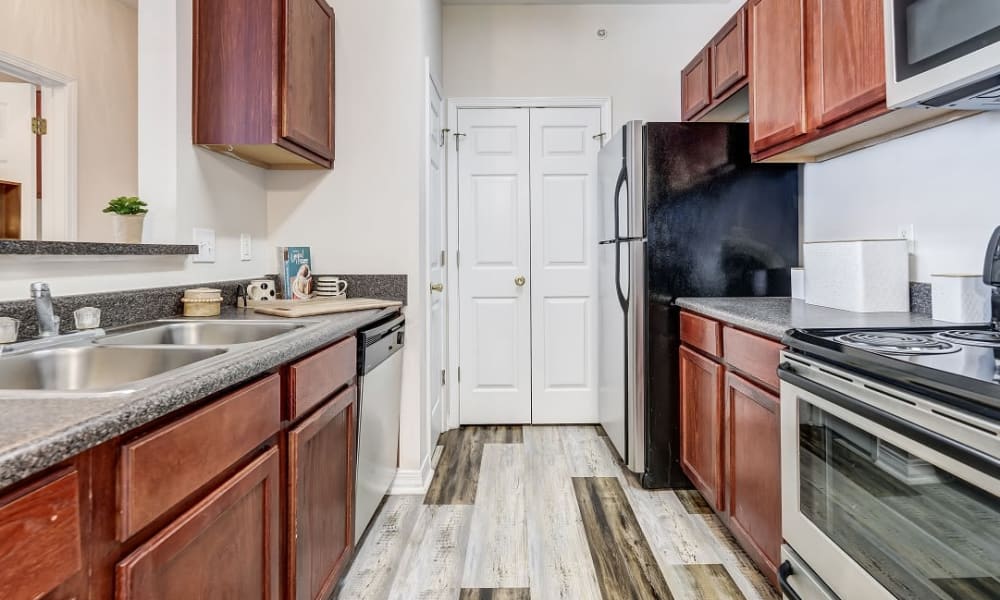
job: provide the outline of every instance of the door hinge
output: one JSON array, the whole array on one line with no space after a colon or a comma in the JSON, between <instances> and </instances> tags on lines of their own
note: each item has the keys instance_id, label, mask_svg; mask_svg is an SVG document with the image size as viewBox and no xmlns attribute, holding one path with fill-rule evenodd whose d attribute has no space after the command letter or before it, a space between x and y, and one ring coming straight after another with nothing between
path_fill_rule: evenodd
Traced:
<instances>
[{"instance_id":1,"label":"door hinge","mask_svg":"<svg viewBox=\"0 0 1000 600\"><path fill-rule=\"evenodd\" d=\"M456 263L455 265L457 269L460 265L459 251L456 251Z\"/></svg>"},{"instance_id":2,"label":"door hinge","mask_svg":"<svg viewBox=\"0 0 1000 600\"><path fill-rule=\"evenodd\" d=\"M460 365L457 369L457 380L460 384L461 380L461 370Z\"/></svg>"},{"instance_id":3,"label":"door hinge","mask_svg":"<svg viewBox=\"0 0 1000 600\"><path fill-rule=\"evenodd\" d=\"M447 128L443 128L442 130L441 128L441 133L439 147L444 147L446 144L446 139L448 134L451 130Z\"/></svg>"},{"instance_id":4,"label":"door hinge","mask_svg":"<svg viewBox=\"0 0 1000 600\"><path fill-rule=\"evenodd\" d=\"M592 136L592 139L600 141L604 140L602 139L608 135L605 131L600 133Z\"/></svg>"},{"instance_id":5,"label":"door hinge","mask_svg":"<svg viewBox=\"0 0 1000 600\"><path fill-rule=\"evenodd\" d=\"M441 372L441 385L444 386L446 385L446 370L442 369Z\"/></svg>"},{"instance_id":6,"label":"door hinge","mask_svg":"<svg viewBox=\"0 0 1000 600\"><path fill-rule=\"evenodd\" d=\"M455 136L456 149L456 153L459 149L459 146L460 138L465 137L466 137L466 134L457 132L451 134Z\"/></svg>"},{"instance_id":7,"label":"door hinge","mask_svg":"<svg viewBox=\"0 0 1000 600\"><path fill-rule=\"evenodd\" d=\"M446 252L445 250L441 250L440 255L440 266L444 267L445 265L446 267Z\"/></svg>"},{"instance_id":8,"label":"door hinge","mask_svg":"<svg viewBox=\"0 0 1000 600\"><path fill-rule=\"evenodd\" d=\"M31 130L34 135L47 135L47 119L40 117L33 117L31 121Z\"/></svg>"}]
</instances>

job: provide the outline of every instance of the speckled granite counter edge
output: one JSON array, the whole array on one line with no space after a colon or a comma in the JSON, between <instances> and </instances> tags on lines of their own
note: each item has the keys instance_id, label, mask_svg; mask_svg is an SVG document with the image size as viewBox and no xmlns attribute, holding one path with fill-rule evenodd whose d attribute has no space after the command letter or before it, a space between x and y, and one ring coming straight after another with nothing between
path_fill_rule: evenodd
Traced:
<instances>
[{"instance_id":1,"label":"speckled granite counter edge","mask_svg":"<svg viewBox=\"0 0 1000 600\"><path fill-rule=\"evenodd\" d=\"M80 422L69 423L27 442L19 443L0 452L0 489L7 487L122 434L153 421L180 408L247 381L292 360L349 335L357 329L400 310L396 307L382 310L342 314L334 318L310 318L310 323L302 330L273 341L265 341L233 349L217 360L209 359L203 365L178 373L184 381L164 380L113 399L117 402L103 412L83 418ZM64 398L68 402L88 402L87 398L78 395ZM61 400L58 394L53 394L53 401Z\"/></svg>"},{"instance_id":2,"label":"speckled granite counter edge","mask_svg":"<svg viewBox=\"0 0 1000 600\"><path fill-rule=\"evenodd\" d=\"M728 310L711 307L700 304L695 300L681 298L676 301L677 305L687 310L728 323L742 329L757 333L779 341L791 327L786 323L775 323L773 319L769 320L763 317L757 317L738 314Z\"/></svg>"},{"instance_id":3,"label":"speckled granite counter edge","mask_svg":"<svg viewBox=\"0 0 1000 600\"><path fill-rule=\"evenodd\" d=\"M192 255L198 253L198 246L187 244L142 244L87 242L49 241L15 240L0 240L0 255L20 255L93 256L147 256Z\"/></svg>"}]
</instances>

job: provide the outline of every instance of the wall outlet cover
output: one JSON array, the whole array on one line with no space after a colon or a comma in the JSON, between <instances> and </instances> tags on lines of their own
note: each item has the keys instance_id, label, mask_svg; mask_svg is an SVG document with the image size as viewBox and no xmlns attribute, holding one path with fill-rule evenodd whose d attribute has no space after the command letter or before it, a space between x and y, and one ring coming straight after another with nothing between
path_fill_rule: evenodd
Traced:
<instances>
[{"instance_id":1,"label":"wall outlet cover","mask_svg":"<svg viewBox=\"0 0 1000 600\"><path fill-rule=\"evenodd\" d=\"M200 228L193 228L193 238L194 244L198 246L199 253L192 258L192 262L199 263L214 263L216 256L216 237L214 229Z\"/></svg>"}]
</instances>

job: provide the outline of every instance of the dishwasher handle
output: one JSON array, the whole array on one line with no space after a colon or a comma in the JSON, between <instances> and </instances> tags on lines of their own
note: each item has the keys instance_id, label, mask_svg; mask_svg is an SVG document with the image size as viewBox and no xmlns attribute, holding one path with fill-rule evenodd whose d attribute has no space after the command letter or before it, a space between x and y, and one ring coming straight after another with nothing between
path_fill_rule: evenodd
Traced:
<instances>
[{"instance_id":1,"label":"dishwasher handle","mask_svg":"<svg viewBox=\"0 0 1000 600\"><path fill-rule=\"evenodd\" d=\"M369 330L360 332L359 337L359 358L358 363L359 375L365 375L369 373L396 353L402 350L405 344L405 320L401 317L385 324Z\"/></svg>"}]
</instances>

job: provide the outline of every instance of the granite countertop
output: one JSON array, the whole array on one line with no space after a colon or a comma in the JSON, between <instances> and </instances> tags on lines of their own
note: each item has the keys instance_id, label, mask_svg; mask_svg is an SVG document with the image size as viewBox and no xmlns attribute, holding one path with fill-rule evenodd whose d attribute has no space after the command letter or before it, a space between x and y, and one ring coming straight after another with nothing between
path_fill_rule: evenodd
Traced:
<instances>
[{"instance_id":1,"label":"granite countertop","mask_svg":"<svg viewBox=\"0 0 1000 600\"><path fill-rule=\"evenodd\" d=\"M17 482L46 468L165 415L179 408L241 383L350 334L359 328L397 312L399 307L294 319L305 327L268 340L231 347L226 353L179 370L175 376L160 377L137 383L126 391L110 393L21 392L0 394L0 489ZM242 309L225 309L220 319L289 320L261 315Z\"/></svg>"},{"instance_id":2,"label":"granite countertop","mask_svg":"<svg viewBox=\"0 0 1000 600\"><path fill-rule=\"evenodd\" d=\"M780 341L786 330L802 328L842 328L903 327L922 327L947 325L926 315L914 313L860 313L828 308L807 304L803 301L789 298L766 297L762 298L678 298L675 303L680 307Z\"/></svg>"}]
</instances>

